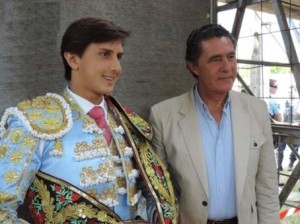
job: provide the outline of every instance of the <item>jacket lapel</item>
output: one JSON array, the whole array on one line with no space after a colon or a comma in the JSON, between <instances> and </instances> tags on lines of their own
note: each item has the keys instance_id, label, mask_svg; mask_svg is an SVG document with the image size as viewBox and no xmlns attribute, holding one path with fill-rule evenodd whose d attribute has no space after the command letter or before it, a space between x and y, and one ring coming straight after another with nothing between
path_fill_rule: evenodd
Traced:
<instances>
[{"instance_id":1,"label":"jacket lapel","mask_svg":"<svg viewBox=\"0 0 300 224\"><path fill-rule=\"evenodd\" d=\"M243 100L234 92L230 92L231 102L232 129L233 135L234 154L235 168L236 187L237 203L237 207L239 207L239 204L242 199L242 195L247 175L248 160L249 154L249 146L250 126L249 121L250 123L249 114L247 108Z\"/></svg>"},{"instance_id":2,"label":"jacket lapel","mask_svg":"<svg viewBox=\"0 0 300 224\"><path fill-rule=\"evenodd\" d=\"M181 107L179 113L181 117L178 122L179 123L180 131L185 141L186 147L182 147L187 150L196 172L200 180L207 195L208 195L208 185L206 167L204 152L203 148L203 144L200 132L200 128L198 125L198 121L197 112L193 95L193 89L185 96L187 96L183 102Z\"/></svg>"}]
</instances>

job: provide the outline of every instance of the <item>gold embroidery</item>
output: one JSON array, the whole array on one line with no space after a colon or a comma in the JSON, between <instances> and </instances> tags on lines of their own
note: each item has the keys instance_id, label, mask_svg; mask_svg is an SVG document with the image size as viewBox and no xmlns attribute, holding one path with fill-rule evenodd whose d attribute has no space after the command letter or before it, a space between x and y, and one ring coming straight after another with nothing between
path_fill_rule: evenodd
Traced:
<instances>
[{"instance_id":1,"label":"gold embroidery","mask_svg":"<svg viewBox=\"0 0 300 224\"><path fill-rule=\"evenodd\" d=\"M111 144L111 154L114 155L119 155L118 150L116 144Z\"/></svg>"},{"instance_id":2,"label":"gold embroidery","mask_svg":"<svg viewBox=\"0 0 300 224\"><path fill-rule=\"evenodd\" d=\"M23 135L23 131L19 129L16 129L11 132L10 137L12 143L16 143L20 141L21 136Z\"/></svg>"},{"instance_id":3,"label":"gold embroidery","mask_svg":"<svg viewBox=\"0 0 300 224\"><path fill-rule=\"evenodd\" d=\"M118 188L125 188L126 190L126 181L124 177L117 177L117 182Z\"/></svg>"},{"instance_id":4,"label":"gold embroidery","mask_svg":"<svg viewBox=\"0 0 300 224\"><path fill-rule=\"evenodd\" d=\"M82 141L84 142L76 143L75 152L76 153L78 153L86 151L89 149L89 146L86 141Z\"/></svg>"},{"instance_id":5,"label":"gold embroidery","mask_svg":"<svg viewBox=\"0 0 300 224\"><path fill-rule=\"evenodd\" d=\"M0 220L5 220L5 221L1 223L5 224L9 224L13 223L13 220L9 213L10 212L4 211L1 210L0 213Z\"/></svg>"},{"instance_id":6,"label":"gold embroidery","mask_svg":"<svg viewBox=\"0 0 300 224\"><path fill-rule=\"evenodd\" d=\"M55 212L55 207L53 204L53 200L50 195L50 193L47 189L42 180L39 180L36 178L33 183L37 188L44 206L44 210L46 218L46 223L63 223L66 219L75 218L86 218L84 217L92 218L96 218L98 221L112 223L110 224L115 224L119 223L115 218L109 217L107 213L103 211L99 211L99 212L90 205L87 205L83 203L68 206L61 209L59 213Z\"/></svg>"},{"instance_id":7,"label":"gold embroidery","mask_svg":"<svg viewBox=\"0 0 300 224\"><path fill-rule=\"evenodd\" d=\"M50 104L49 100L48 102L47 99L44 97L39 96L35 98L32 101L32 106L39 109L47 108Z\"/></svg>"},{"instance_id":8,"label":"gold embroidery","mask_svg":"<svg viewBox=\"0 0 300 224\"><path fill-rule=\"evenodd\" d=\"M17 151L12 152L9 158L9 160L13 163L20 163L22 161L23 157L23 155L21 151L19 150L15 150Z\"/></svg>"},{"instance_id":9,"label":"gold embroidery","mask_svg":"<svg viewBox=\"0 0 300 224\"><path fill-rule=\"evenodd\" d=\"M91 125L95 125L95 121L91 118L88 116L84 116L82 120L83 120L83 127L84 129Z\"/></svg>"},{"instance_id":10,"label":"gold embroidery","mask_svg":"<svg viewBox=\"0 0 300 224\"><path fill-rule=\"evenodd\" d=\"M131 174L129 173L133 170L133 166L131 160L126 160L125 163L125 167L127 174Z\"/></svg>"},{"instance_id":11,"label":"gold embroidery","mask_svg":"<svg viewBox=\"0 0 300 224\"><path fill-rule=\"evenodd\" d=\"M100 222L101 221L107 222L111 224L116 224L121 223L112 218L107 215L108 214L103 211L99 211L97 214L97 218Z\"/></svg>"},{"instance_id":12,"label":"gold embroidery","mask_svg":"<svg viewBox=\"0 0 300 224\"><path fill-rule=\"evenodd\" d=\"M60 108L56 105L48 105L47 110L51 113L56 113L59 109Z\"/></svg>"},{"instance_id":13,"label":"gold embroidery","mask_svg":"<svg viewBox=\"0 0 300 224\"><path fill-rule=\"evenodd\" d=\"M129 196L128 194L130 204L132 205L136 203L135 199L135 195L137 191L136 187L137 186L133 184L129 186L129 191L128 189Z\"/></svg>"},{"instance_id":14,"label":"gold embroidery","mask_svg":"<svg viewBox=\"0 0 300 224\"><path fill-rule=\"evenodd\" d=\"M9 184L13 184L16 183L18 178L19 178L19 175L17 171L11 170L12 171L8 171L5 175L4 177L5 181Z\"/></svg>"},{"instance_id":15,"label":"gold embroidery","mask_svg":"<svg viewBox=\"0 0 300 224\"><path fill-rule=\"evenodd\" d=\"M101 201L105 201L104 202L108 200L110 200L117 201L118 195L117 191L113 188L108 188L104 189L102 193L101 192L100 197Z\"/></svg>"},{"instance_id":16,"label":"gold embroidery","mask_svg":"<svg viewBox=\"0 0 300 224\"><path fill-rule=\"evenodd\" d=\"M6 144L2 144L0 147L0 158L4 158L7 151L8 147Z\"/></svg>"},{"instance_id":17,"label":"gold embroidery","mask_svg":"<svg viewBox=\"0 0 300 224\"><path fill-rule=\"evenodd\" d=\"M116 179L115 172L114 163L111 161L109 161L109 162L101 164L99 164L99 166L97 170L94 170L91 166L87 167L83 167L81 172L80 175L81 180L80 184L85 187L94 185L99 183L110 182L114 181Z\"/></svg>"},{"instance_id":18,"label":"gold embroidery","mask_svg":"<svg viewBox=\"0 0 300 224\"><path fill-rule=\"evenodd\" d=\"M64 130L68 127L69 122L71 122L69 117L64 106L64 102L62 102L58 97L52 96L40 96L31 100L27 100L22 102L17 105L18 109L20 109L28 120L32 128L35 132L49 135L58 133Z\"/></svg>"},{"instance_id":19,"label":"gold embroidery","mask_svg":"<svg viewBox=\"0 0 300 224\"><path fill-rule=\"evenodd\" d=\"M19 103L18 103L17 107L22 110L25 110L31 107L31 101L30 100L27 100L23 101Z\"/></svg>"},{"instance_id":20,"label":"gold embroidery","mask_svg":"<svg viewBox=\"0 0 300 224\"><path fill-rule=\"evenodd\" d=\"M96 189L89 189L85 191L94 198L96 199L100 198L100 193L99 195Z\"/></svg>"},{"instance_id":21,"label":"gold embroidery","mask_svg":"<svg viewBox=\"0 0 300 224\"><path fill-rule=\"evenodd\" d=\"M30 136L25 136L23 140L23 145L26 146L30 147L34 146L35 142L36 142L34 138Z\"/></svg>"},{"instance_id":22,"label":"gold embroidery","mask_svg":"<svg viewBox=\"0 0 300 224\"><path fill-rule=\"evenodd\" d=\"M165 166L153 151L149 143L146 141L141 142L140 139L135 139L130 130L129 130L131 126L126 119L123 119L122 115L117 111L116 111L119 117L125 132L128 135L130 143L134 148L134 151L138 156L136 161L143 165L144 171L142 168L141 171L146 178L146 183L150 186L150 190L155 199L157 205L159 215L161 220L164 220L164 214L161 206L159 202L160 200L156 197L164 198L170 204L170 208L173 215L172 220L173 224L178 222L178 215L176 198L174 192L173 186ZM156 176L155 171L152 166L152 160L148 157L152 154L158 163L161 167L165 176L166 187ZM154 192L152 187L155 187L155 189L158 189L158 195ZM136 144L138 144L138 149L137 151ZM147 155L149 151L150 155Z\"/></svg>"},{"instance_id":23,"label":"gold embroidery","mask_svg":"<svg viewBox=\"0 0 300 224\"><path fill-rule=\"evenodd\" d=\"M15 198L15 196L13 196L7 192L1 192L0 195L0 203L11 201L13 201Z\"/></svg>"},{"instance_id":24,"label":"gold embroidery","mask_svg":"<svg viewBox=\"0 0 300 224\"><path fill-rule=\"evenodd\" d=\"M110 155L110 151L104 138L98 138L98 137L93 140L91 145L90 145L85 141L80 142L76 143L75 150L74 149L75 154L74 158L78 161L86 159L90 159L98 157L106 157Z\"/></svg>"},{"instance_id":25,"label":"gold embroidery","mask_svg":"<svg viewBox=\"0 0 300 224\"><path fill-rule=\"evenodd\" d=\"M105 140L104 142L104 138L97 138L92 141L93 144L91 145L91 149L95 149L107 147L107 144Z\"/></svg>"},{"instance_id":26,"label":"gold embroidery","mask_svg":"<svg viewBox=\"0 0 300 224\"><path fill-rule=\"evenodd\" d=\"M44 121L44 125L49 129L55 129L59 128L60 124L60 121L58 119L54 118L50 118Z\"/></svg>"},{"instance_id":27,"label":"gold embroidery","mask_svg":"<svg viewBox=\"0 0 300 224\"><path fill-rule=\"evenodd\" d=\"M81 111L81 109L78 104L76 104L73 100L73 98L68 95L66 91L64 93L63 91L63 96L65 99L70 105L72 110L75 111L73 110L77 111Z\"/></svg>"},{"instance_id":28,"label":"gold embroidery","mask_svg":"<svg viewBox=\"0 0 300 224\"><path fill-rule=\"evenodd\" d=\"M149 177L152 184L156 190L158 190L163 197L169 204L174 206L176 201L172 184L170 178L169 173L166 172L166 168L162 162L159 163L159 164L163 170L164 173L166 178L167 188L165 187L161 181L155 174L154 170L151 165L151 158L149 157L153 156L157 161L160 161L156 154L155 155L152 151L151 153L151 148L146 144L142 144L140 148L141 161L142 161L145 167L145 170Z\"/></svg>"},{"instance_id":29,"label":"gold embroidery","mask_svg":"<svg viewBox=\"0 0 300 224\"><path fill-rule=\"evenodd\" d=\"M42 117L42 113L41 112L33 111L35 112L30 112L28 115L28 117L32 120L37 120L41 118Z\"/></svg>"},{"instance_id":30,"label":"gold embroidery","mask_svg":"<svg viewBox=\"0 0 300 224\"><path fill-rule=\"evenodd\" d=\"M62 146L61 139L56 139L54 145L54 151L57 151L62 152L63 151Z\"/></svg>"}]
</instances>

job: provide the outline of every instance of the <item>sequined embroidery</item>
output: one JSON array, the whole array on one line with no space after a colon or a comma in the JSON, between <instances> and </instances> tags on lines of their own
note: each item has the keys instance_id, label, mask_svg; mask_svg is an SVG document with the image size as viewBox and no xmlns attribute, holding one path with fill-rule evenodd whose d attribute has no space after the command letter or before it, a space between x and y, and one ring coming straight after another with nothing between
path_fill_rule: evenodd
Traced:
<instances>
[{"instance_id":1,"label":"sequined embroidery","mask_svg":"<svg viewBox=\"0 0 300 224\"><path fill-rule=\"evenodd\" d=\"M24 146L31 147L35 145L36 141L33 137L29 136L25 136L23 140L23 143L22 143Z\"/></svg>"},{"instance_id":2,"label":"sequined embroidery","mask_svg":"<svg viewBox=\"0 0 300 224\"><path fill-rule=\"evenodd\" d=\"M18 171L12 170L9 171L5 174L4 179L8 184L12 184L16 183L20 175Z\"/></svg>"},{"instance_id":3,"label":"sequined embroidery","mask_svg":"<svg viewBox=\"0 0 300 224\"><path fill-rule=\"evenodd\" d=\"M23 131L20 129L17 129L13 130L10 134L10 138L12 143L16 143L19 142L23 134Z\"/></svg>"},{"instance_id":4,"label":"sequined embroidery","mask_svg":"<svg viewBox=\"0 0 300 224\"><path fill-rule=\"evenodd\" d=\"M19 150L15 150L17 151L13 151L9 157L10 162L13 163L20 163L23 159L23 153Z\"/></svg>"},{"instance_id":5,"label":"sequined embroidery","mask_svg":"<svg viewBox=\"0 0 300 224\"><path fill-rule=\"evenodd\" d=\"M0 159L5 157L8 147L6 144L2 144L0 147Z\"/></svg>"},{"instance_id":6,"label":"sequined embroidery","mask_svg":"<svg viewBox=\"0 0 300 224\"><path fill-rule=\"evenodd\" d=\"M38 173L27 193L26 198L26 203L28 203L29 214L32 216L33 220L39 223L90 223L106 223L115 224L120 223L120 218L105 206L94 201L94 199L79 190L68 185L67 183L59 181L43 173Z\"/></svg>"},{"instance_id":7,"label":"sequined embroidery","mask_svg":"<svg viewBox=\"0 0 300 224\"><path fill-rule=\"evenodd\" d=\"M80 175L81 180L80 183L81 186L86 187L96 185L100 183L111 182L115 180L116 178L115 174L114 165L112 161L108 161L107 163L99 164L99 166L95 171L91 166L82 168Z\"/></svg>"},{"instance_id":8,"label":"sequined embroidery","mask_svg":"<svg viewBox=\"0 0 300 224\"><path fill-rule=\"evenodd\" d=\"M92 144L90 145L85 141L80 142L76 143L75 150L74 149L75 156L74 154L75 160L79 161L87 159L90 159L98 157L105 157L110 155L110 149L108 148L106 143L102 137L102 139L98 138L95 138L92 142Z\"/></svg>"}]
</instances>

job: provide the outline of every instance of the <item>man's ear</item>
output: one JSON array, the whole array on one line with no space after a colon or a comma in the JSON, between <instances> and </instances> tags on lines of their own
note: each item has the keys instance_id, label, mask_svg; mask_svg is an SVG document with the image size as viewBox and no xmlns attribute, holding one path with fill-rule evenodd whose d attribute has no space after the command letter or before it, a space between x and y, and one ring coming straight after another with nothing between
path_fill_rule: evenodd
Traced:
<instances>
[{"instance_id":1,"label":"man's ear","mask_svg":"<svg viewBox=\"0 0 300 224\"><path fill-rule=\"evenodd\" d=\"M192 62L187 61L186 64L187 67L190 72L196 76L198 76L198 65Z\"/></svg>"},{"instance_id":2,"label":"man's ear","mask_svg":"<svg viewBox=\"0 0 300 224\"><path fill-rule=\"evenodd\" d=\"M75 54L68 52L64 52L64 57L66 61L67 61L69 65L72 69L72 70L76 70L75 71L79 69L79 60L80 58Z\"/></svg>"}]
</instances>

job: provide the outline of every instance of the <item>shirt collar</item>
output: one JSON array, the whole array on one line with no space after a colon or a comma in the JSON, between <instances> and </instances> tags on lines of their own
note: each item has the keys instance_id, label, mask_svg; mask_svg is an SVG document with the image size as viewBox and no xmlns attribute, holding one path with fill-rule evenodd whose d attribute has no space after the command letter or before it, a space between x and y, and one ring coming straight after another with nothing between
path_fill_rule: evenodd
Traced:
<instances>
[{"instance_id":1,"label":"shirt collar","mask_svg":"<svg viewBox=\"0 0 300 224\"><path fill-rule=\"evenodd\" d=\"M197 106L200 108L208 110L207 106L203 101L200 96L198 91L197 90L197 85L195 85L194 88L194 98ZM229 93L226 99L226 101L223 108L223 112L226 112L226 110L230 105L230 95Z\"/></svg>"},{"instance_id":2,"label":"shirt collar","mask_svg":"<svg viewBox=\"0 0 300 224\"><path fill-rule=\"evenodd\" d=\"M74 99L86 115L93 107L98 106L99 106L103 108L105 112L105 116L107 117L107 104L104 98L103 99L99 105L96 105L94 104L82 97L72 91L71 91L69 87L66 88L67 91Z\"/></svg>"}]
</instances>

